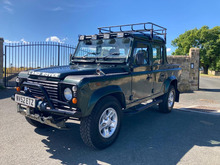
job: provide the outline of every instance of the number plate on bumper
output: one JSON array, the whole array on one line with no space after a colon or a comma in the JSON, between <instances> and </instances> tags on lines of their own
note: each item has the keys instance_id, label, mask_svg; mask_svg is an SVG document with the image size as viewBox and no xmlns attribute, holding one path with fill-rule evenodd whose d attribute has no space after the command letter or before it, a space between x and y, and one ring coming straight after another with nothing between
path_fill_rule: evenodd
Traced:
<instances>
[{"instance_id":1,"label":"number plate on bumper","mask_svg":"<svg viewBox=\"0 0 220 165\"><path fill-rule=\"evenodd\" d=\"M35 108L36 102L37 101L33 98L21 95L17 94L15 94L15 102L16 102L20 104Z\"/></svg>"}]
</instances>

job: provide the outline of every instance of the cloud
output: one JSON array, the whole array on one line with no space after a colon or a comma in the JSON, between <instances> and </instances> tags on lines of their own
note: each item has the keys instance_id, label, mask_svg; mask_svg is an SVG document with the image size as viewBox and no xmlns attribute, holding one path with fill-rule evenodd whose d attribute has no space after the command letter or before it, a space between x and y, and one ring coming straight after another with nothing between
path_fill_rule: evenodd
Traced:
<instances>
[{"instance_id":1,"label":"cloud","mask_svg":"<svg viewBox=\"0 0 220 165\"><path fill-rule=\"evenodd\" d=\"M7 5L12 6L12 5L11 1L7 0L4 0L3 3Z\"/></svg>"},{"instance_id":2,"label":"cloud","mask_svg":"<svg viewBox=\"0 0 220 165\"><path fill-rule=\"evenodd\" d=\"M61 43L61 40L56 36L52 36L45 39L47 40L44 41L49 42L56 42Z\"/></svg>"},{"instance_id":3,"label":"cloud","mask_svg":"<svg viewBox=\"0 0 220 165\"><path fill-rule=\"evenodd\" d=\"M13 14L14 11L11 7L5 6L4 5L4 9L11 14Z\"/></svg>"},{"instance_id":4,"label":"cloud","mask_svg":"<svg viewBox=\"0 0 220 165\"><path fill-rule=\"evenodd\" d=\"M3 7L8 13L13 14L14 12L13 8L12 7L13 5L10 0L3 0L4 6Z\"/></svg>"},{"instance_id":5,"label":"cloud","mask_svg":"<svg viewBox=\"0 0 220 165\"><path fill-rule=\"evenodd\" d=\"M3 41L8 44L22 43L26 44L30 42L25 41L23 37L20 41L15 41L7 40L7 39Z\"/></svg>"},{"instance_id":6,"label":"cloud","mask_svg":"<svg viewBox=\"0 0 220 165\"><path fill-rule=\"evenodd\" d=\"M168 48L166 49L168 53L169 52L171 51L171 48Z\"/></svg>"},{"instance_id":7,"label":"cloud","mask_svg":"<svg viewBox=\"0 0 220 165\"><path fill-rule=\"evenodd\" d=\"M20 41L25 44L28 44L30 42L25 41L23 37Z\"/></svg>"},{"instance_id":8,"label":"cloud","mask_svg":"<svg viewBox=\"0 0 220 165\"><path fill-rule=\"evenodd\" d=\"M51 11L62 11L64 9L60 7L56 7L56 8L51 9Z\"/></svg>"},{"instance_id":9,"label":"cloud","mask_svg":"<svg viewBox=\"0 0 220 165\"><path fill-rule=\"evenodd\" d=\"M44 41L48 42L52 42L65 43L66 40L67 42L68 38L66 37L62 39L58 38L60 37L55 36L51 36L45 39L47 40Z\"/></svg>"},{"instance_id":10,"label":"cloud","mask_svg":"<svg viewBox=\"0 0 220 165\"><path fill-rule=\"evenodd\" d=\"M9 44L10 42L10 44L13 43L19 43L19 41L11 41L6 39L5 41L4 39L4 42Z\"/></svg>"},{"instance_id":11,"label":"cloud","mask_svg":"<svg viewBox=\"0 0 220 165\"><path fill-rule=\"evenodd\" d=\"M66 37L62 39L62 42L64 42L68 40L68 38Z\"/></svg>"}]
</instances>

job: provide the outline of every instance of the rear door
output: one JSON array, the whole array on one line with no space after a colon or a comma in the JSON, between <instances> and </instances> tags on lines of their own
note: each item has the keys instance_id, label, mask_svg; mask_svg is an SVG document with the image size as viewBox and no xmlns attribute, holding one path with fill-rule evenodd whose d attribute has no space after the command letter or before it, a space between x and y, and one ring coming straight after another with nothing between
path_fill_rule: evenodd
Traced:
<instances>
[{"instance_id":1,"label":"rear door","mask_svg":"<svg viewBox=\"0 0 220 165\"><path fill-rule=\"evenodd\" d=\"M135 48L133 52L133 56L134 62L133 60L134 65L132 75L132 97L133 97L132 101L137 101L143 99L152 95L153 81L152 69L151 68L149 59L149 55L150 45L143 42L137 42ZM143 53L145 57L142 65L138 65L136 61L135 61L137 53L139 53L139 52Z\"/></svg>"},{"instance_id":2,"label":"rear door","mask_svg":"<svg viewBox=\"0 0 220 165\"><path fill-rule=\"evenodd\" d=\"M164 45L159 45L153 44L152 47L152 67L154 79L153 89L153 93L156 94L163 92L163 84L166 79L167 76L165 70L166 72L165 60L165 49Z\"/></svg>"}]
</instances>

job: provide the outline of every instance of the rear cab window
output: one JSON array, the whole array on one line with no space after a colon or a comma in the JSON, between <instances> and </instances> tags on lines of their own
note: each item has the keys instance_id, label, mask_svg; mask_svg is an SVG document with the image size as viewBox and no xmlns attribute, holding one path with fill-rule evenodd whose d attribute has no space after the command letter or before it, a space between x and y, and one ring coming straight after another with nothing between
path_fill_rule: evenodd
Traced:
<instances>
[{"instance_id":1,"label":"rear cab window","mask_svg":"<svg viewBox=\"0 0 220 165\"><path fill-rule=\"evenodd\" d=\"M153 54L152 59L152 64L155 65L159 65L164 64L164 46L156 45L152 45L152 56Z\"/></svg>"}]
</instances>

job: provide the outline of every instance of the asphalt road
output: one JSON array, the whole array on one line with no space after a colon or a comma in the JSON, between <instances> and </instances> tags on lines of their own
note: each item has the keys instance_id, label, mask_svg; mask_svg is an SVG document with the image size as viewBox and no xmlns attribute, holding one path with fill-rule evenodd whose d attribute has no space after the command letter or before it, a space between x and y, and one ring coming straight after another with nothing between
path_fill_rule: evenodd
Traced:
<instances>
[{"instance_id":1,"label":"asphalt road","mask_svg":"<svg viewBox=\"0 0 220 165\"><path fill-rule=\"evenodd\" d=\"M180 102L175 104L175 107L178 108L192 109L201 111L201 109L208 112L216 112L220 114L220 78L213 78L205 77L201 77L200 80L200 90L192 92L193 93L184 93L180 95Z\"/></svg>"},{"instance_id":2,"label":"asphalt road","mask_svg":"<svg viewBox=\"0 0 220 165\"><path fill-rule=\"evenodd\" d=\"M152 165L177 164L206 164L215 165L220 164L220 116L180 111L176 110L169 114L162 114L158 112L156 107L150 109L141 113L131 116L124 116L123 123L120 134L116 142L107 149L99 151L95 151L85 146L80 138L79 129L79 124L75 123L69 123L71 130L63 131L51 128L41 129L34 128L25 121L24 117L16 113L16 104L9 99L10 95L14 92L11 90L0 91L0 165L22 164L35 165L44 164L108 164L148 164ZM208 90L210 86L205 86L213 81L219 84L217 80L211 80L204 78L201 82L201 88L204 85L204 90L199 93L200 97L206 97L214 95L219 95L218 88L210 88L216 91ZM200 100L196 93L189 93L191 96L183 94L182 99L188 98L189 103L192 99L189 97L195 97L195 103ZM213 100L218 101L216 97L213 96ZM185 105L181 102L182 106Z\"/></svg>"}]
</instances>

